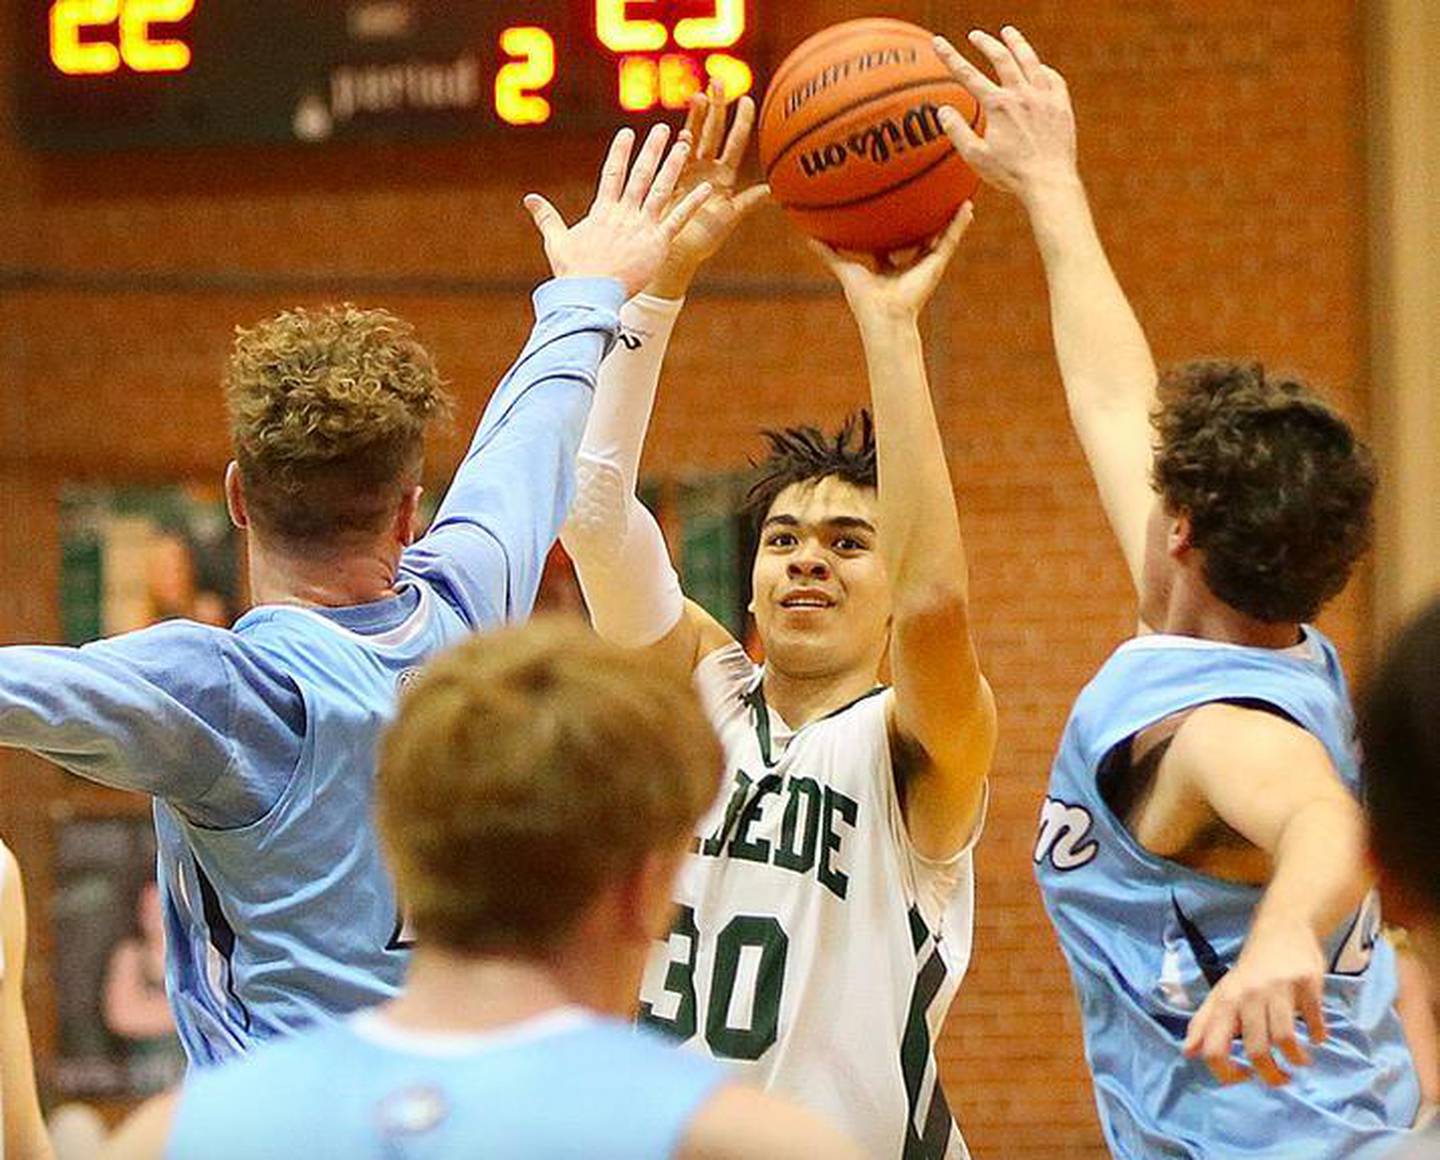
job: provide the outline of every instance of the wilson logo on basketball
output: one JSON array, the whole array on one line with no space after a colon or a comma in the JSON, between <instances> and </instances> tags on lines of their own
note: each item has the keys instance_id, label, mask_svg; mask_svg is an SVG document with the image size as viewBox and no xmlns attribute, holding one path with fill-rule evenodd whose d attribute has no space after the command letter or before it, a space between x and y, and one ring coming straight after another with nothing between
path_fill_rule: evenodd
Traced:
<instances>
[{"instance_id":1,"label":"wilson logo on basketball","mask_svg":"<svg viewBox=\"0 0 1440 1160\"><path fill-rule=\"evenodd\" d=\"M939 106L925 103L908 110L898 118L888 118L851 135L843 142L832 142L820 148L801 152L799 156L800 165L806 177L814 177L842 167L853 159L864 159L881 166L912 149L920 149L945 137L939 118Z\"/></svg>"}]
</instances>

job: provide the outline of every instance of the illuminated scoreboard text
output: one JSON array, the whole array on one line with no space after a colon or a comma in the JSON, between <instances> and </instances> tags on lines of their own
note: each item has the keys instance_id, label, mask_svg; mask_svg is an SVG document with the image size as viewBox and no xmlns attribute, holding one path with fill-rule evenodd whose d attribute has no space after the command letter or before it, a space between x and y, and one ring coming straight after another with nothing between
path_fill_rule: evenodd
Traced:
<instances>
[{"instance_id":1,"label":"illuminated scoreboard text","mask_svg":"<svg viewBox=\"0 0 1440 1160\"><path fill-rule=\"evenodd\" d=\"M713 77L734 97L756 87L758 0L367 0L296 3L285 0L53 0L32 7L20 93L22 127L33 145L63 149L292 140L311 142L372 137L446 137L484 130L607 127L627 116L681 110Z\"/></svg>"}]
</instances>

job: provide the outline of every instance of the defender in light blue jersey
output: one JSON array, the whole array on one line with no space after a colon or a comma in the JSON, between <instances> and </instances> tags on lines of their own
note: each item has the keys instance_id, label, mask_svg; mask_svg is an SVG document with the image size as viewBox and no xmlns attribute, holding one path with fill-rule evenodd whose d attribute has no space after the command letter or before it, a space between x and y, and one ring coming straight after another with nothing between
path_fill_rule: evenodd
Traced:
<instances>
[{"instance_id":1,"label":"defender in light blue jersey","mask_svg":"<svg viewBox=\"0 0 1440 1160\"><path fill-rule=\"evenodd\" d=\"M556 278L535 293L536 327L519 360L498 387L430 532L415 539L424 430L444 399L433 364L402 322L383 312L345 308L284 314L238 337L225 386L237 460L226 473L227 496L235 522L248 531L251 590L257 605L228 632L181 620L81 648L13 647L0 650L0 744L29 749L92 781L153 794L168 948L167 988L191 1062L217 1063L266 1038L394 996L408 959L403 924L370 820L374 749L399 687L434 652L468 634L529 614L543 564L572 497L575 458L599 364L616 335L619 304L649 278L699 200L668 206L688 149L682 143L661 166L668 135L656 130L629 171L633 134L616 137L591 214L570 230L543 198L529 199Z\"/></svg>"},{"instance_id":2,"label":"defender in light blue jersey","mask_svg":"<svg viewBox=\"0 0 1440 1160\"><path fill-rule=\"evenodd\" d=\"M647 662L597 639L582 626L552 619L466 643L432 665L405 698L382 747L376 792L379 831L402 895L409 900L418 941L403 992L379 1009L263 1047L241 1061L192 1075L182 1092L147 1106L114 1144L112 1160L168 1157L172 1160L351 1160L441 1157L615 1160L703 1157L713 1160L858 1160L858 1151L812 1117L738 1084L720 1064L685 1053L627 1023L651 940L665 930L674 912L669 893L695 823L718 794L723 755L693 689L667 680Z\"/></svg>"},{"instance_id":3,"label":"defender in light blue jersey","mask_svg":"<svg viewBox=\"0 0 1440 1160\"><path fill-rule=\"evenodd\" d=\"M1138 593L1143 636L1120 648L1078 699L1055 763L1034 852L1037 876L1077 988L1105 1140L1119 1157L1365 1158L1383 1154L1415 1120L1418 1086L1394 1004L1397 982L1393 955L1383 942L1363 850L1364 828L1349 701L1335 651L1307 622L1340 590L1369 539L1375 475L1368 453L1339 416L1297 381L1268 377L1258 364L1201 363L1174 372L1157 406L1157 373L1142 331L1105 259L1078 174L1073 113L1064 81L1013 28L998 38L975 32L970 40L994 65L999 84L947 47L946 58L987 111L984 141L953 113L943 119L964 157L987 181L1017 193L1029 214L1048 275L1058 357L1072 417Z\"/></svg>"}]
</instances>

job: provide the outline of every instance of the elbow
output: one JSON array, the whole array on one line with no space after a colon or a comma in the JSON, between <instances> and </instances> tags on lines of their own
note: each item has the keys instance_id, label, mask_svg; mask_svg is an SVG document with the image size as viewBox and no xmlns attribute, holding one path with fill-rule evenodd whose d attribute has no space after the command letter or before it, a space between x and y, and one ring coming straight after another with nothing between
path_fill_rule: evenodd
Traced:
<instances>
[{"instance_id":1,"label":"elbow","mask_svg":"<svg viewBox=\"0 0 1440 1160\"><path fill-rule=\"evenodd\" d=\"M958 630L968 631L969 615L968 584L963 577L957 580L948 579L932 581L898 590L893 595L893 614L897 630L912 633L948 632Z\"/></svg>"}]
</instances>

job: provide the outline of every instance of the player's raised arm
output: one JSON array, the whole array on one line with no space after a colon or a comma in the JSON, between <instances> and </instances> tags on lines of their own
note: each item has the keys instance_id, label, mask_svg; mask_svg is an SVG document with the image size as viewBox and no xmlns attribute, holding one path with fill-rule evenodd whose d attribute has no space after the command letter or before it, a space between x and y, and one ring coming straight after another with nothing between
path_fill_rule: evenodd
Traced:
<instances>
[{"instance_id":1,"label":"player's raised arm","mask_svg":"<svg viewBox=\"0 0 1440 1160\"><path fill-rule=\"evenodd\" d=\"M931 250L907 268L842 256L817 243L812 244L841 282L863 338L876 429L879 531L877 542L892 591L891 669L895 691L895 728L906 767L903 798L911 841L922 855L944 859L965 844L974 830L996 741L994 698L982 674L970 630L968 570L952 483L929 389L918 319L941 279L973 215L968 203Z\"/></svg>"},{"instance_id":2,"label":"player's raised arm","mask_svg":"<svg viewBox=\"0 0 1440 1160\"><path fill-rule=\"evenodd\" d=\"M765 200L768 190L763 185L741 188L739 175L755 120L755 104L746 96L736 104L734 120L726 134L727 113L719 87L694 98L682 139L693 144L692 158L674 196L691 198L699 187L708 191L693 219L677 234L652 282L621 312L622 340L602 365L594 403L580 448L578 498L560 537L572 558L598 633L624 647L649 649L655 661L686 677L700 657L730 640L728 632L699 606L684 599L659 526L635 494L639 465L667 345L691 282L704 263L718 251L742 220Z\"/></svg>"},{"instance_id":3,"label":"player's raised arm","mask_svg":"<svg viewBox=\"0 0 1440 1160\"><path fill-rule=\"evenodd\" d=\"M614 138L588 215L571 227L545 198L531 193L524 202L540 231L555 278L535 292L536 327L522 354L493 396L470 448L428 534L405 553L404 568L436 584L473 625L485 626L527 615L533 605L545 559L573 498L575 457L601 360L617 335L619 305L654 277L674 238L706 200L706 189L693 189L677 199L675 189L691 146L683 141L666 153L670 130L657 125L631 164L635 136L627 128Z\"/></svg>"},{"instance_id":4,"label":"player's raised arm","mask_svg":"<svg viewBox=\"0 0 1440 1160\"><path fill-rule=\"evenodd\" d=\"M1000 40L977 30L969 40L993 65L998 83L964 58L946 40L936 42L943 59L984 108L987 126L982 140L957 113L946 109L941 122L965 160L989 184L1017 195L1028 212L1044 264L1050 290L1055 346L1071 417L1095 479L1106 514L1138 590L1142 574L1146 526L1153 498L1149 475L1153 446L1149 419L1155 404L1157 372L1145 335L1109 263L1095 227L1077 167L1075 121L1067 84L1059 72L1043 63L1017 29L1005 27Z\"/></svg>"}]
</instances>

